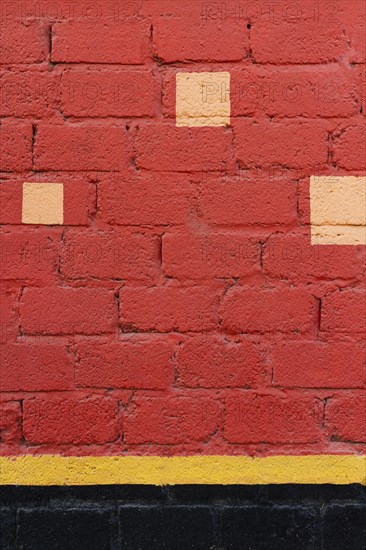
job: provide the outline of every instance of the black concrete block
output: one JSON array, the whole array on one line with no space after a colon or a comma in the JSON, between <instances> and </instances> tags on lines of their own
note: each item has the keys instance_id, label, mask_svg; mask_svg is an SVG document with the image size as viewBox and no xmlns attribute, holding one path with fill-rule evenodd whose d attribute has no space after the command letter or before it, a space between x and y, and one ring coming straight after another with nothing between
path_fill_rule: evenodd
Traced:
<instances>
[{"instance_id":1,"label":"black concrete block","mask_svg":"<svg viewBox=\"0 0 366 550\"><path fill-rule=\"evenodd\" d=\"M366 550L366 505L345 504L329 505L325 510L323 520L323 550L333 550L337 549L346 550Z\"/></svg>"},{"instance_id":2,"label":"black concrete block","mask_svg":"<svg viewBox=\"0 0 366 550\"><path fill-rule=\"evenodd\" d=\"M251 506L227 507L222 509L222 547L226 550L320 550L320 534L316 524L320 522L317 513L312 507L290 506Z\"/></svg>"},{"instance_id":3,"label":"black concrete block","mask_svg":"<svg viewBox=\"0 0 366 550\"><path fill-rule=\"evenodd\" d=\"M63 510L58 508L41 510L36 508L31 510L20 510L18 518L18 532L17 540L19 549L30 550L110 550L111 532L111 512L94 509L73 509Z\"/></svg>"},{"instance_id":4,"label":"black concrete block","mask_svg":"<svg viewBox=\"0 0 366 550\"><path fill-rule=\"evenodd\" d=\"M119 511L121 544L120 548L126 550L187 550L191 549L198 550L208 550L213 546L214 536L214 519L212 511L209 507L199 506L167 506L152 507L148 506L122 506Z\"/></svg>"}]
</instances>

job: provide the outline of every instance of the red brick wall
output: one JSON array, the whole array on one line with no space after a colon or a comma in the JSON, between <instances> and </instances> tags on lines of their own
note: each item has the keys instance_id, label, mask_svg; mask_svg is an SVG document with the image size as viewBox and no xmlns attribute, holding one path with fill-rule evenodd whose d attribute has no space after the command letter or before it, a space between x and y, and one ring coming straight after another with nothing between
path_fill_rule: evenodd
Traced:
<instances>
[{"instance_id":1,"label":"red brick wall","mask_svg":"<svg viewBox=\"0 0 366 550\"><path fill-rule=\"evenodd\" d=\"M309 183L313 175L365 175L365 6L363 1L309 2L219 2L181 1L25 2L2 1L1 99L1 310L1 453L120 454L284 454L364 452L366 448L365 398L365 245L311 245ZM230 73L230 124L216 127L176 127L176 73L216 72ZM22 224L22 183L63 183L63 224Z\"/></svg>"}]
</instances>

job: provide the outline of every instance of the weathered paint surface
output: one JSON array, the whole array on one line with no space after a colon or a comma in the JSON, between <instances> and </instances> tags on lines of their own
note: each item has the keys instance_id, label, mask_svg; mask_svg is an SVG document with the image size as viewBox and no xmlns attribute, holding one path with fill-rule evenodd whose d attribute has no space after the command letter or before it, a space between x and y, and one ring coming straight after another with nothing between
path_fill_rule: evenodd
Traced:
<instances>
[{"instance_id":1,"label":"weathered paint surface","mask_svg":"<svg viewBox=\"0 0 366 550\"><path fill-rule=\"evenodd\" d=\"M6 3L2 14L0 208L2 245L0 413L2 484L176 483L364 483L366 443L365 340L366 327L365 244L365 4L358 0L321 3L242 5L236 2L190 3L153 0L130 3L105 0L96 12L76 1L52 14L39 2L20 12L16 3Z\"/></svg>"},{"instance_id":2,"label":"weathered paint surface","mask_svg":"<svg viewBox=\"0 0 366 550\"><path fill-rule=\"evenodd\" d=\"M24 485L85 485L134 484L157 485L186 484L217 484L232 485L283 484L290 483L313 484L321 483L342 484L356 483L366 485L366 457L345 455L277 456L261 458L251 457L206 456L176 457L66 457L47 455L49 456L27 456L7 458L0 458L1 475L0 480L3 485L19 484Z\"/></svg>"}]
</instances>

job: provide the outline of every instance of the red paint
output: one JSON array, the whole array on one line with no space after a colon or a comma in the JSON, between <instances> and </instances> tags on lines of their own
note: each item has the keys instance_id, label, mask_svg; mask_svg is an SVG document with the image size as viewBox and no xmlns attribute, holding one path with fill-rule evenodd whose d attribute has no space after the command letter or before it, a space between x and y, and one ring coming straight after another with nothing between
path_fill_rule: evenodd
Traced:
<instances>
[{"instance_id":1,"label":"red paint","mask_svg":"<svg viewBox=\"0 0 366 550\"><path fill-rule=\"evenodd\" d=\"M3 347L2 354L2 372L1 385L2 391L10 391L14 392L23 391L27 392L72 390L74 386L74 370L72 357L63 344L54 344L42 343L38 340L31 343L24 342L23 345L12 344Z\"/></svg>"},{"instance_id":2,"label":"red paint","mask_svg":"<svg viewBox=\"0 0 366 550\"><path fill-rule=\"evenodd\" d=\"M320 425L320 405L313 399L304 397L300 394L287 398L249 394L237 397L233 395L226 403L228 411L225 418L224 433L227 440L232 443L262 443L283 444L312 443L319 442L322 437Z\"/></svg>"},{"instance_id":3,"label":"red paint","mask_svg":"<svg viewBox=\"0 0 366 550\"><path fill-rule=\"evenodd\" d=\"M217 429L220 419L220 404L208 398L199 399L183 397L168 397L164 398L136 397L134 414L127 416L124 423L125 435L127 444L134 445L148 443L152 440L155 444L168 445L196 442L205 443Z\"/></svg>"},{"instance_id":4,"label":"red paint","mask_svg":"<svg viewBox=\"0 0 366 550\"><path fill-rule=\"evenodd\" d=\"M322 330L327 331L332 333L336 332L347 333L357 333L364 334L366 330L366 318L365 314L366 300L366 292L363 290L349 289L341 292L340 290L332 292L326 295L324 299L324 309L321 326Z\"/></svg>"},{"instance_id":5,"label":"red paint","mask_svg":"<svg viewBox=\"0 0 366 550\"><path fill-rule=\"evenodd\" d=\"M39 183L46 182L62 183L64 187L64 220L66 225L75 226L89 225L89 217L93 212L95 208L95 184L91 183L85 175L72 173L64 174L49 172L51 173L29 173L25 178L14 174L10 181L4 181L0 183L0 223L19 225L22 217L22 191L23 181ZM24 242L30 233L25 227L19 234L24 236Z\"/></svg>"},{"instance_id":6,"label":"red paint","mask_svg":"<svg viewBox=\"0 0 366 550\"><path fill-rule=\"evenodd\" d=\"M65 116L96 117L109 117L113 116L124 117L152 117L157 114L159 102L160 84L158 76L152 72L137 70L91 70L85 71L81 69L76 70L72 69L64 72L62 82L62 106Z\"/></svg>"},{"instance_id":7,"label":"red paint","mask_svg":"<svg viewBox=\"0 0 366 550\"><path fill-rule=\"evenodd\" d=\"M6 172L14 172L32 169L32 125L30 122L8 118L2 120L0 125L1 139L0 164L1 171Z\"/></svg>"},{"instance_id":8,"label":"red paint","mask_svg":"<svg viewBox=\"0 0 366 550\"><path fill-rule=\"evenodd\" d=\"M9 445L10 446L15 444L19 445L22 433L21 426L21 410L19 402L6 402L1 404L0 405L0 428L1 440L4 445L5 446Z\"/></svg>"},{"instance_id":9,"label":"red paint","mask_svg":"<svg viewBox=\"0 0 366 550\"><path fill-rule=\"evenodd\" d=\"M47 55L47 27L39 21L22 21L21 18L15 19L13 13L8 14L4 5L3 19L1 22L1 28L2 44L0 60L1 64L17 64L15 63L28 64L39 63L45 60Z\"/></svg>"},{"instance_id":10,"label":"red paint","mask_svg":"<svg viewBox=\"0 0 366 550\"><path fill-rule=\"evenodd\" d=\"M138 21L132 17L131 20L116 22L112 15L100 25L93 17L89 22L85 16L78 21L71 19L57 23L54 28L52 57L52 61L56 62L89 63L142 64L145 57L148 57L149 24L147 20Z\"/></svg>"},{"instance_id":11,"label":"red paint","mask_svg":"<svg viewBox=\"0 0 366 550\"><path fill-rule=\"evenodd\" d=\"M27 13L9 1L3 9L0 83L1 109L0 221L1 227L1 316L0 425L2 454L24 453L164 455L187 454L288 454L365 452L365 246L311 246L309 180L311 175L365 175L365 5L362 1L313 2L190 2L155 0L128 3L109 0L83 11L82 3L57 3L57 15L44 3L27 3ZM231 127L175 127L176 73L183 71L224 71L230 73ZM51 182L64 184L64 226L22 226L22 182Z\"/></svg>"},{"instance_id":12,"label":"red paint","mask_svg":"<svg viewBox=\"0 0 366 550\"><path fill-rule=\"evenodd\" d=\"M174 374L174 368L172 358L176 342L174 338L165 337L149 337L141 340L131 337L123 339L119 342L104 341L104 343L82 342L77 348L78 360L75 373L77 386L81 388L93 387L98 388L130 388L154 390L164 390L169 388L173 382Z\"/></svg>"},{"instance_id":13,"label":"red paint","mask_svg":"<svg viewBox=\"0 0 366 550\"><path fill-rule=\"evenodd\" d=\"M248 51L249 41L249 34L245 24L238 22L232 21L230 25L230 32L223 26L219 25L216 20L208 20L206 24L198 25L191 25L188 18L163 18L156 21L153 45L155 55L164 62L195 61L211 61L215 62L236 61L242 60Z\"/></svg>"},{"instance_id":14,"label":"red paint","mask_svg":"<svg viewBox=\"0 0 366 550\"><path fill-rule=\"evenodd\" d=\"M29 399L24 405L23 427L26 440L34 444L63 443L79 445L84 444L102 444L114 441L117 437L117 420L118 408L116 400L109 398L102 398L98 397L82 399L60 397L52 398Z\"/></svg>"},{"instance_id":15,"label":"red paint","mask_svg":"<svg viewBox=\"0 0 366 550\"><path fill-rule=\"evenodd\" d=\"M97 334L105 332L112 332L115 325L116 317L113 292L106 289L78 288L25 288L20 304L20 314L25 332L29 334L49 334L53 335L62 334Z\"/></svg>"},{"instance_id":16,"label":"red paint","mask_svg":"<svg viewBox=\"0 0 366 550\"><path fill-rule=\"evenodd\" d=\"M36 170L84 171L88 170L95 171L124 170L127 166L130 154L125 127L119 126L85 122L81 124L74 125L62 123L58 124L39 124L35 148L35 161L34 166Z\"/></svg>"},{"instance_id":17,"label":"red paint","mask_svg":"<svg viewBox=\"0 0 366 550\"><path fill-rule=\"evenodd\" d=\"M224 329L231 333L292 333L296 332L307 333L311 330L313 322L313 315L315 307L315 300L307 288L293 288L279 284L276 288L251 288L235 286L229 289L221 304L220 315Z\"/></svg>"}]
</instances>

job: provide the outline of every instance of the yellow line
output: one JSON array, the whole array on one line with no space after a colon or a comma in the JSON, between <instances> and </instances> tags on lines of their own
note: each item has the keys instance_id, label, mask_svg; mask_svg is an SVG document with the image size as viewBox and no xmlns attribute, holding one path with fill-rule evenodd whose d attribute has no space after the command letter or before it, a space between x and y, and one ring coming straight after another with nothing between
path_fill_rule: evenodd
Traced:
<instances>
[{"instance_id":1,"label":"yellow line","mask_svg":"<svg viewBox=\"0 0 366 550\"><path fill-rule=\"evenodd\" d=\"M190 484L282 484L287 483L310 484L345 484L356 483L366 485L366 456L346 455L273 456L264 458L241 456L203 456L175 457L141 456L119 457L112 456L86 457L68 457L48 455L25 455L14 457L0 457L0 485L44 485L150 484L155 485Z\"/></svg>"}]
</instances>

